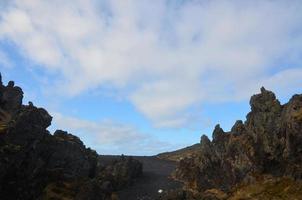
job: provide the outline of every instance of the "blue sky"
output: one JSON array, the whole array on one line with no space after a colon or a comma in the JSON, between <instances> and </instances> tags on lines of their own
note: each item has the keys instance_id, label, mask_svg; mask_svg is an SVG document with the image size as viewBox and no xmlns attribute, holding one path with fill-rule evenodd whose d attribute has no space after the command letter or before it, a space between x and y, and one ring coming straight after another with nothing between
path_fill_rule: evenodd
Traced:
<instances>
[{"instance_id":1,"label":"blue sky","mask_svg":"<svg viewBox=\"0 0 302 200\"><path fill-rule=\"evenodd\" d=\"M25 91L24 104L32 100L35 105L46 108L53 117L53 123L49 130L64 129L80 137L88 145L102 154L122 154L151 155L164 151L172 150L199 142L200 135L205 134L211 137L213 127L218 123L228 131L237 119L244 119L250 108L248 103L251 95L259 92L261 86L274 91L283 104L295 93L301 93L302 79L302 1L247 1L231 0L227 1L157 0L153 1L141 0L68 0L64 1L20 0L7 1L0 0L0 68L4 81L13 80Z\"/></svg>"}]
</instances>

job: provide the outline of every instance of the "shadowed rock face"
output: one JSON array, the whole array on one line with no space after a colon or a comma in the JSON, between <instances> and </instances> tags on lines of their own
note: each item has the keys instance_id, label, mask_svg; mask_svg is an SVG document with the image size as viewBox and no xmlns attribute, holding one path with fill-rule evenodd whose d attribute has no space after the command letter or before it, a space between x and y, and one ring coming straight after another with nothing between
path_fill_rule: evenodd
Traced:
<instances>
[{"instance_id":1,"label":"shadowed rock face","mask_svg":"<svg viewBox=\"0 0 302 200\"><path fill-rule=\"evenodd\" d=\"M287 176L297 180L302 179L302 95L294 95L287 104L281 105L272 92L261 87L261 93L252 96L250 101L251 111L248 115L245 122L237 121L230 132L224 132L218 124L213 131L213 140L211 141L204 135L201 139L201 150L196 156L179 161L179 165L174 173L174 177L185 183L185 190L197 193L202 193L209 190L215 190L227 193L239 184L247 182L256 174L270 174L276 177Z\"/></svg>"},{"instance_id":2,"label":"shadowed rock face","mask_svg":"<svg viewBox=\"0 0 302 200\"><path fill-rule=\"evenodd\" d=\"M95 151L85 147L81 140L77 137L64 131L58 130L52 135L45 129L51 124L52 117L42 108L37 108L31 103L28 105L22 105L23 91L11 82L5 87L0 80L0 190L0 196L2 200L21 199L27 200L36 199L83 199L94 200L110 199L114 192L130 184L133 179L141 175L142 171L142 165L134 159L123 157L104 164Z\"/></svg>"}]
</instances>

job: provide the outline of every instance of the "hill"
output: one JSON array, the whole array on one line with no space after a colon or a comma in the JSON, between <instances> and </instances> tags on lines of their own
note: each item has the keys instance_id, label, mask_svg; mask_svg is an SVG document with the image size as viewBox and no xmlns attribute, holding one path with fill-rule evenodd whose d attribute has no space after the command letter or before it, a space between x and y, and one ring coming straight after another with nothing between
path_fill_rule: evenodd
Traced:
<instances>
[{"instance_id":1,"label":"hill","mask_svg":"<svg viewBox=\"0 0 302 200\"><path fill-rule=\"evenodd\" d=\"M174 151L161 153L155 156L161 159L174 161L178 162L183 159L186 158L190 157L194 157L201 149L201 145L198 143L191 146L185 147L185 148Z\"/></svg>"}]
</instances>

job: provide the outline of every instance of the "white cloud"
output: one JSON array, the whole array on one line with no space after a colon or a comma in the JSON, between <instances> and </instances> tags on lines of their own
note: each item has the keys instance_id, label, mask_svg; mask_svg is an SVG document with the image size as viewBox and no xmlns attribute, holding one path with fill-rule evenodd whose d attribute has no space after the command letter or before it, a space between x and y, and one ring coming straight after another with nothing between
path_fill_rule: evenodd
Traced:
<instances>
[{"instance_id":1,"label":"white cloud","mask_svg":"<svg viewBox=\"0 0 302 200\"><path fill-rule=\"evenodd\" d=\"M130 155L153 155L156 153L158 153L179 148L183 145L178 144L174 145L166 142L161 141L154 137L149 134L144 133L140 131L135 127L122 123L109 120L104 120L97 122L82 119L74 117L68 116L63 115L57 112L53 112L52 114L54 118L52 128L59 127L64 130L67 130L72 133L76 133L82 140L83 138L85 144L97 150L101 154L121 154L126 152Z\"/></svg>"},{"instance_id":2,"label":"white cloud","mask_svg":"<svg viewBox=\"0 0 302 200\"><path fill-rule=\"evenodd\" d=\"M302 78L302 68L296 68L292 69L284 70L280 72L275 74L269 78L263 81L263 85L267 85L266 86L274 91L276 91L281 95L292 95L292 94L301 92L302 81L301 76Z\"/></svg>"},{"instance_id":3,"label":"white cloud","mask_svg":"<svg viewBox=\"0 0 302 200\"><path fill-rule=\"evenodd\" d=\"M77 95L84 91L105 85L109 85L125 94L124 98L129 100L148 118L157 126L178 127L188 123L191 113L186 114L190 108L206 101L214 102L239 100L246 99L260 83L277 89L281 82L273 80L292 82L293 75L285 69L279 68L279 62L286 60L300 69L301 65L302 33L301 27L302 15L302 5L301 1L216 1L170 1L155 0L151 2L146 0L138 1L133 0L117 1L75 0L61 1L17 0L1 10L0 39L10 39L19 47L24 55L36 63L49 70L53 70L61 74L63 79L55 80L58 88L62 88L64 94ZM291 83L283 84L279 87L289 87ZM286 76L281 80L276 74Z\"/></svg>"},{"instance_id":4,"label":"white cloud","mask_svg":"<svg viewBox=\"0 0 302 200\"><path fill-rule=\"evenodd\" d=\"M202 93L197 93L194 91L202 91L201 88L198 88L198 83L190 82L185 83L179 80L164 80L146 84L141 86L130 98L132 102L136 105L138 109L146 115L155 125L165 127L176 127L186 123L189 118L186 117L186 113L183 112L183 108L187 108L196 103L202 98ZM176 113L181 113L181 115L177 116ZM190 88L190 90L187 89Z\"/></svg>"}]
</instances>

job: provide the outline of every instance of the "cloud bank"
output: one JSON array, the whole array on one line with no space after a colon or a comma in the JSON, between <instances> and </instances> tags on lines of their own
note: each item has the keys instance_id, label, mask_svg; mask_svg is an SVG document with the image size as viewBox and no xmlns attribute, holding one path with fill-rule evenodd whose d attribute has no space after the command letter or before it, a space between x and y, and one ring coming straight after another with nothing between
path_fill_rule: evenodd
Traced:
<instances>
[{"instance_id":1,"label":"cloud bank","mask_svg":"<svg viewBox=\"0 0 302 200\"><path fill-rule=\"evenodd\" d=\"M290 88L297 88L301 86L302 62L301 58L302 52L302 5L301 1L241 1L237 0L221 1L180 1L158 0L151 1L119 0L70 0L64 1L54 0L50 1L36 0L16 0L1 6L0 23L0 40L13 42L24 56L40 67L58 75L57 79L50 83L51 88L54 84L66 94L72 96L104 86L109 86L122 93L124 100L129 101L157 127L181 127L188 124L193 114L191 110L205 102L215 102L236 101L246 99L262 85L285 92Z\"/></svg>"},{"instance_id":2,"label":"cloud bank","mask_svg":"<svg viewBox=\"0 0 302 200\"><path fill-rule=\"evenodd\" d=\"M135 127L125 124L108 120L104 120L96 122L86 120L74 117L66 116L61 114L57 112L52 112L52 115L54 118L53 122L56 127L68 127L68 131L75 133L83 139L85 140L84 143L94 147L101 154L122 154L126 152L130 155L153 155L156 153L165 152L172 149L176 149L181 147L185 144L172 144L165 142L161 141L149 134L143 133Z\"/></svg>"}]
</instances>

